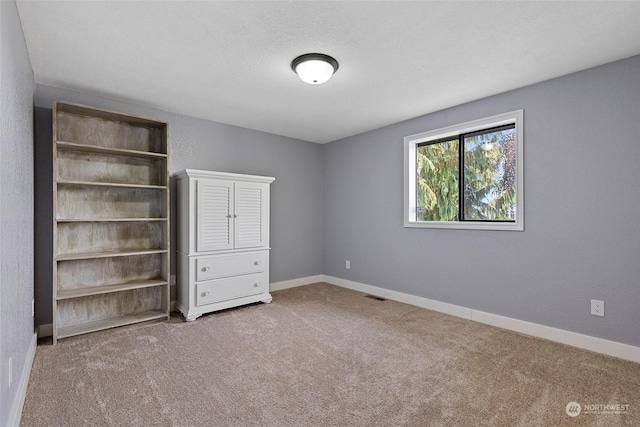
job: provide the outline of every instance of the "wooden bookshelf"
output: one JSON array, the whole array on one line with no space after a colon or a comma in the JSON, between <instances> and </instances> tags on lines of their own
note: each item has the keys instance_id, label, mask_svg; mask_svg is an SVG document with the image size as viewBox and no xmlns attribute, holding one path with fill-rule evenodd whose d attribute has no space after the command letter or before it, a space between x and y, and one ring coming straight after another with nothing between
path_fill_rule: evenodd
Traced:
<instances>
[{"instance_id":1,"label":"wooden bookshelf","mask_svg":"<svg viewBox=\"0 0 640 427\"><path fill-rule=\"evenodd\" d=\"M140 117L78 105L56 102L54 106L53 131L54 252L53 273L53 343L58 339L149 320L168 319L170 302L169 289L169 189L166 123Z\"/></svg>"}]
</instances>

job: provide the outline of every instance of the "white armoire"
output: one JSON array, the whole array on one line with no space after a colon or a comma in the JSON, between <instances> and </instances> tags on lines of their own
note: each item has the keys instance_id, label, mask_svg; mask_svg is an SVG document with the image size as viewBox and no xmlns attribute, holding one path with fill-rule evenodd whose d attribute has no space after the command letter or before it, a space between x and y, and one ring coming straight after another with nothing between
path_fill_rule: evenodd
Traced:
<instances>
[{"instance_id":1,"label":"white armoire","mask_svg":"<svg viewBox=\"0 0 640 427\"><path fill-rule=\"evenodd\" d=\"M260 301L268 304L272 299L269 290L269 233L270 185L276 178L259 176L187 169L175 174L177 194L177 296L176 307L188 321L193 321L202 314Z\"/></svg>"}]
</instances>

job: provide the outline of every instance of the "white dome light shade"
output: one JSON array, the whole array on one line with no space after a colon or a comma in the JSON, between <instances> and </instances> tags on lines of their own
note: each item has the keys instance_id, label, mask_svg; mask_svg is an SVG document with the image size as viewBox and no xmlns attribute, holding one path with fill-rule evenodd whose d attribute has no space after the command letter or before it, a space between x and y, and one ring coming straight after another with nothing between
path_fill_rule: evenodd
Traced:
<instances>
[{"instance_id":1,"label":"white dome light shade","mask_svg":"<svg viewBox=\"0 0 640 427\"><path fill-rule=\"evenodd\" d=\"M322 84L329 80L338 68L338 64L336 60L328 55L313 53L302 55L294 59L291 64L292 69L297 73L301 80L307 83L316 85L318 84Z\"/></svg>"},{"instance_id":2,"label":"white dome light shade","mask_svg":"<svg viewBox=\"0 0 640 427\"><path fill-rule=\"evenodd\" d=\"M324 83L330 79L334 73L334 69L329 63L319 60L309 60L299 64L295 70L302 81L311 84L320 84Z\"/></svg>"}]
</instances>

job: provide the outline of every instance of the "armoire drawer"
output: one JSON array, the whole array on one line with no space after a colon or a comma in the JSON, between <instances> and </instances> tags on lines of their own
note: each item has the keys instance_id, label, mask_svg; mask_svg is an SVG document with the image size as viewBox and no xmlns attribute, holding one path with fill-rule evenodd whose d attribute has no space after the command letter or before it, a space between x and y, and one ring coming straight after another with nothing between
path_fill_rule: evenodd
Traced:
<instances>
[{"instance_id":1,"label":"armoire drawer","mask_svg":"<svg viewBox=\"0 0 640 427\"><path fill-rule=\"evenodd\" d=\"M263 272L268 266L268 252L255 252L251 253L218 255L214 256L200 257L196 259L196 281L200 281L243 274L247 274Z\"/></svg>"},{"instance_id":2,"label":"armoire drawer","mask_svg":"<svg viewBox=\"0 0 640 427\"><path fill-rule=\"evenodd\" d=\"M262 273L212 280L200 283L196 283L196 305L200 306L217 302L268 292L269 288L268 280L266 274Z\"/></svg>"}]
</instances>

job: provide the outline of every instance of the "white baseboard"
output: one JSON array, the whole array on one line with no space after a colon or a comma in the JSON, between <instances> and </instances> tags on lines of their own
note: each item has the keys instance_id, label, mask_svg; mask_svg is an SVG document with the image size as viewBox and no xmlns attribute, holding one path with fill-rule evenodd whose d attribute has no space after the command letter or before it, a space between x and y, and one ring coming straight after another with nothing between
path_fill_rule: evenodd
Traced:
<instances>
[{"instance_id":1,"label":"white baseboard","mask_svg":"<svg viewBox=\"0 0 640 427\"><path fill-rule=\"evenodd\" d=\"M630 345L551 327L480 311L472 310L472 318L471 320L529 335L587 350L635 362L640 363L640 347Z\"/></svg>"},{"instance_id":2,"label":"white baseboard","mask_svg":"<svg viewBox=\"0 0 640 427\"><path fill-rule=\"evenodd\" d=\"M270 292L291 288L316 283L323 281L323 275L318 275L316 276L311 276L279 282L274 282L269 285Z\"/></svg>"},{"instance_id":3,"label":"white baseboard","mask_svg":"<svg viewBox=\"0 0 640 427\"><path fill-rule=\"evenodd\" d=\"M346 288L429 309L497 327L564 344L583 349L635 362L640 363L640 347L630 345L542 325L450 304L369 285L330 276L323 275L321 281Z\"/></svg>"},{"instance_id":4,"label":"white baseboard","mask_svg":"<svg viewBox=\"0 0 640 427\"><path fill-rule=\"evenodd\" d=\"M24 365L20 377L16 392L16 396L10 411L8 421L8 426L13 427L19 427L23 408L26 397L28 383L35 355L37 344L38 335L34 333L31 340Z\"/></svg>"},{"instance_id":5,"label":"white baseboard","mask_svg":"<svg viewBox=\"0 0 640 427\"><path fill-rule=\"evenodd\" d=\"M364 284L344 279L328 276L323 276L323 281L327 283L369 294L393 300L447 314L471 320L471 314L472 310L467 308L437 301L391 290Z\"/></svg>"}]
</instances>

